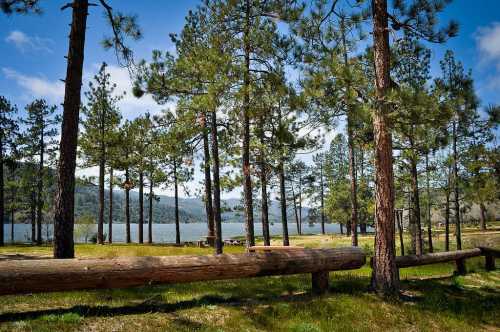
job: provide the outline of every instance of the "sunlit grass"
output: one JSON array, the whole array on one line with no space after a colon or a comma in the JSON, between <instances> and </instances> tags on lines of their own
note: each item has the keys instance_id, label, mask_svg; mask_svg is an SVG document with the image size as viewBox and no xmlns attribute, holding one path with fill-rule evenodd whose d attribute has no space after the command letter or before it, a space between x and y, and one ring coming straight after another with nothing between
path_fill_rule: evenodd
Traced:
<instances>
[{"instance_id":1,"label":"sunlit grass","mask_svg":"<svg viewBox=\"0 0 500 332\"><path fill-rule=\"evenodd\" d=\"M332 272L329 295L315 296L311 294L310 275L301 275L163 285L125 289L67 292L0 297L0 331L70 331L74 330L113 331L375 331L383 330L396 331L475 331L500 329L500 270L485 273L483 257L467 260L468 275L453 276L454 264L448 263L401 269L402 290L407 299L387 301L382 300L369 290L371 270L368 264L357 270ZM94 245L76 245L76 256L81 258L156 255L211 254L214 249L206 248L132 244ZM291 244L312 248L349 246L351 241L348 237L336 235L292 236ZM480 245L500 246L500 233L492 231L483 236L473 229L464 231L464 248ZM51 256L51 247L18 246L0 247L0 255ZM373 236L360 236L360 246L369 254L373 249ZM442 251L444 238L441 234L435 238L435 248ZM224 252L244 252L243 246L226 246ZM274 238L272 244L280 244L282 239ZM409 238L405 237L405 243L409 243Z\"/></svg>"}]
</instances>

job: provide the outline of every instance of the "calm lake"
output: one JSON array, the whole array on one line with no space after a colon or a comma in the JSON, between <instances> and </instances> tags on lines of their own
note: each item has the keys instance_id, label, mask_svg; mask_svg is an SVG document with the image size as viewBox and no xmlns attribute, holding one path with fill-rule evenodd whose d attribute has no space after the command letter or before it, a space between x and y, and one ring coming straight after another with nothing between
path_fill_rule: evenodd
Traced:
<instances>
[{"instance_id":1,"label":"calm lake","mask_svg":"<svg viewBox=\"0 0 500 332\"><path fill-rule=\"evenodd\" d=\"M207 232L207 225L203 223L180 224L181 241L196 241L206 236ZM175 242L175 224L153 224L153 242L158 243L171 243ZM245 233L244 223L222 223L222 229L223 239L227 239L238 236L243 236ZM25 242L29 242L31 234L31 225L27 224L14 224L14 242L20 243ZM113 242L125 242L125 224L113 224ZM321 233L321 224L312 224L314 225L302 224L302 234L317 234ZM282 235L282 225L279 223L274 223L270 228L271 235ZM327 233L340 233L340 228L339 224L326 224L325 229ZM11 224L4 224L5 243L11 243ZM138 224L131 224L131 235L133 243L137 241ZM289 235L297 235L296 223L289 223ZM255 232L256 236L262 236L262 225L259 223L255 223ZM47 226L43 225L42 235L44 239L46 238ZM144 240L147 241L147 225L144 225ZM49 225L49 237L52 238L52 225ZM84 242L84 237L74 239L78 242ZM104 224L104 232L107 233L108 225ZM92 232L96 233L96 226Z\"/></svg>"}]
</instances>

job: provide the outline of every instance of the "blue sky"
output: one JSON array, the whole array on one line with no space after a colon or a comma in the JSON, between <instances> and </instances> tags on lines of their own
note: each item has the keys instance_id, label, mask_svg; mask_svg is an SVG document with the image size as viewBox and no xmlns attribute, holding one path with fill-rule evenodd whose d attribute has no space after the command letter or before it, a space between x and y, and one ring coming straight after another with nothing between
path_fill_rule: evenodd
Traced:
<instances>
[{"instance_id":1,"label":"blue sky","mask_svg":"<svg viewBox=\"0 0 500 332\"><path fill-rule=\"evenodd\" d=\"M42 0L43 15L37 16L0 16L0 93L9 99L21 109L34 98L43 97L53 104L60 104L63 98L64 87L60 79L64 78L66 66L64 55L66 55L71 14L70 10L60 11L60 7L68 1ZM471 69L474 77L477 91L483 105L494 103L500 104L500 0L455 0L439 18L444 22L453 18L459 22L460 26L459 36L442 45L429 45L433 50L432 59L434 76L439 74L439 62L446 49L452 49L459 60L463 62L466 69ZM136 57L149 59L152 49L173 50L168 34L180 31L188 10L197 6L200 2L196 0L175 1L171 0L158 1L154 0L109 0L110 4L125 13L137 14L145 38L132 44ZM118 85L118 90L125 90L129 93L120 104L125 117L130 118L140 115L147 111L155 112L164 107L156 105L150 97L137 100L129 94L130 84L126 70L117 66L114 53L101 49L100 40L109 33L100 7L92 7L88 18L85 60L84 65L84 78L86 83L98 69L99 65L102 61L107 61L113 79Z\"/></svg>"}]
</instances>

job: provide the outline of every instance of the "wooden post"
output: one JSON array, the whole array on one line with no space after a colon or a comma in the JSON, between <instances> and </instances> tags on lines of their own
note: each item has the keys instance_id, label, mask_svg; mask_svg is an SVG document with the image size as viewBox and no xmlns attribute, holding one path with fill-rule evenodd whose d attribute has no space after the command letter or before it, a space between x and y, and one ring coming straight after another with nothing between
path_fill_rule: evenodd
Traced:
<instances>
[{"instance_id":1,"label":"wooden post","mask_svg":"<svg viewBox=\"0 0 500 332\"><path fill-rule=\"evenodd\" d=\"M494 256L489 254L485 254L485 268L488 272L489 271L495 270L495 258Z\"/></svg>"},{"instance_id":2,"label":"wooden post","mask_svg":"<svg viewBox=\"0 0 500 332\"><path fill-rule=\"evenodd\" d=\"M329 271L318 271L320 272L316 272L312 273L312 289L313 293L320 295L320 294L324 294L328 292L329 286Z\"/></svg>"},{"instance_id":3,"label":"wooden post","mask_svg":"<svg viewBox=\"0 0 500 332\"><path fill-rule=\"evenodd\" d=\"M466 273L466 271L465 258L460 258L456 260L456 271L458 275L465 275Z\"/></svg>"},{"instance_id":4,"label":"wooden post","mask_svg":"<svg viewBox=\"0 0 500 332\"><path fill-rule=\"evenodd\" d=\"M500 250L498 249L484 247L480 247L481 252L485 257L485 269L488 271L495 270L495 258L499 258L500 256Z\"/></svg>"}]
</instances>

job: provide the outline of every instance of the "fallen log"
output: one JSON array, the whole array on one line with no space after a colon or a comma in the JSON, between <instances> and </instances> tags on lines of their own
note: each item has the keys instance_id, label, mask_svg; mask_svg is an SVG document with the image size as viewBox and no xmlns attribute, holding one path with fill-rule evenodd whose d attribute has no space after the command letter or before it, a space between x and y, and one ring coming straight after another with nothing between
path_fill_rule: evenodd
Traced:
<instances>
[{"instance_id":1,"label":"fallen log","mask_svg":"<svg viewBox=\"0 0 500 332\"><path fill-rule=\"evenodd\" d=\"M292 246L250 246L248 249L248 251L252 252L257 251L285 251L298 250L302 250L306 249L304 247Z\"/></svg>"},{"instance_id":2,"label":"fallen log","mask_svg":"<svg viewBox=\"0 0 500 332\"><path fill-rule=\"evenodd\" d=\"M464 259L474 257L481 256L482 252L480 248L473 248L475 249L470 249L454 251L433 253L417 256L418 255L396 256L396 264L398 268L402 268L440 263L452 261L456 261L463 262Z\"/></svg>"},{"instance_id":3,"label":"fallen log","mask_svg":"<svg viewBox=\"0 0 500 332\"><path fill-rule=\"evenodd\" d=\"M122 257L111 259L70 259L16 260L0 262L0 295L43 292L111 288L123 288L155 284L168 284L265 276L310 273L317 275L328 271L357 269L365 264L365 255L361 249L353 247L330 249L307 249L301 250L201 256L160 256L138 257ZM318 282L315 276L313 285L324 288L325 281ZM323 293L327 289L312 289L316 292Z\"/></svg>"}]
</instances>

